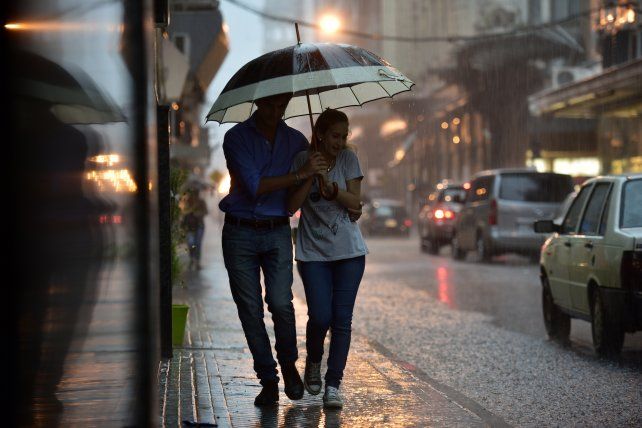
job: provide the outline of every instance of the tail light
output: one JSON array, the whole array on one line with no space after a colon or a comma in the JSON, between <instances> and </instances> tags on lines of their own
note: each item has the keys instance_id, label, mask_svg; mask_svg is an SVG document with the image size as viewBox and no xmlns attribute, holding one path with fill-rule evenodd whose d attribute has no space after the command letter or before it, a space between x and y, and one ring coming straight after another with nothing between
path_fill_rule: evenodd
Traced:
<instances>
[{"instance_id":1,"label":"tail light","mask_svg":"<svg viewBox=\"0 0 642 428\"><path fill-rule=\"evenodd\" d=\"M436 210L435 210L431 217L437 220L444 220L442 219L450 220L454 219L455 215L453 211L445 209L438 209Z\"/></svg>"},{"instance_id":2,"label":"tail light","mask_svg":"<svg viewBox=\"0 0 642 428\"><path fill-rule=\"evenodd\" d=\"M410 228L412 225L412 221L410 219L406 219L405 221L404 219L404 226Z\"/></svg>"},{"instance_id":3,"label":"tail light","mask_svg":"<svg viewBox=\"0 0 642 428\"><path fill-rule=\"evenodd\" d=\"M621 279L622 287L625 289L638 292L642 291L642 252L638 251L625 251L623 254L621 268Z\"/></svg>"},{"instance_id":4,"label":"tail light","mask_svg":"<svg viewBox=\"0 0 642 428\"><path fill-rule=\"evenodd\" d=\"M488 224L492 226L497 224L497 202L495 199L491 199L490 202L490 210L488 218Z\"/></svg>"}]
</instances>

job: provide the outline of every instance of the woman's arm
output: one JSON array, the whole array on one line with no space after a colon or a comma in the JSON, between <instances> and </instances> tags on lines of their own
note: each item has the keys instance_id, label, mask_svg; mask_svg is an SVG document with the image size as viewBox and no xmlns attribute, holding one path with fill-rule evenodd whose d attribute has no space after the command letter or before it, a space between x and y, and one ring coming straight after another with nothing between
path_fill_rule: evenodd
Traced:
<instances>
[{"instance_id":1,"label":"woman's arm","mask_svg":"<svg viewBox=\"0 0 642 428\"><path fill-rule=\"evenodd\" d=\"M361 186L362 176L354 179L348 180L346 182L346 190L339 189L336 199L337 202L343 206L348 209L359 210L361 209ZM329 191L332 191L331 184L326 182L329 187Z\"/></svg>"},{"instance_id":2,"label":"woman's arm","mask_svg":"<svg viewBox=\"0 0 642 428\"><path fill-rule=\"evenodd\" d=\"M314 176L305 179L301 185L290 188L288 195L286 207L287 211L292 214L296 212L303 204L312 186L314 180Z\"/></svg>"}]
</instances>

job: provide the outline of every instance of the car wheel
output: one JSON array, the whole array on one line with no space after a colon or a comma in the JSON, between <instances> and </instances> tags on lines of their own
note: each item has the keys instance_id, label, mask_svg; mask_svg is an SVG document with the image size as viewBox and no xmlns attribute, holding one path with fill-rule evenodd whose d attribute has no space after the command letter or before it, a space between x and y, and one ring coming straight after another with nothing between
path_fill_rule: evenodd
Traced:
<instances>
[{"instance_id":1,"label":"car wheel","mask_svg":"<svg viewBox=\"0 0 642 428\"><path fill-rule=\"evenodd\" d=\"M480 262L486 263L490 262L491 258L490 250L487 245L481 233L478 233L476 244L476 248L478 260Z\"/></svg>"},{"instance_id":2,"label":"car wheel","mask_svg":"<svg viewBox=\"0 0 642 428\"><path fill-rule=\"evenodd\" d=\"M607 313L602 294L596 286L592 293L592 316L591 324L593 343L595 351L601 356L615 356L619 354L622 348L624 340L624 331L618 319L614 319L614 314Z\"/></svg>"},{"instance_id":3,"label":"car wheel","mask_svg":"<svg viewBox=\"0 0 642 428\"><path fill-rule=\"evenodd\" d=\"M467 252L460 247L459 240L455 233L452 238L451 245L451 253L452 257L456 260L463 260L466 258Z\"/></svg>"},{"instance_id":4,"label":"car wheel","mask_svg":"<svg viewBox=\"0 0 642 428\"><path fill-rule=\"evenodd\" d=\"M570 332L570 318L567 314L563 313L559 307L554 302L548 279L545 276L542 280L542 305L545 328L550 339L557 341L563 344L568 344Z\"/></svg>"}]
</instances>

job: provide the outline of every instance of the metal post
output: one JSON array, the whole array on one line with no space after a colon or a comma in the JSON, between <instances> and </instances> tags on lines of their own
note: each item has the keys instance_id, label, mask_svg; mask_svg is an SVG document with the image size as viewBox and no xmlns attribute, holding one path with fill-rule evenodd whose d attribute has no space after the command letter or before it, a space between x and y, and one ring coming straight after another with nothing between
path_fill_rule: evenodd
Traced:
<instances>
[{"instance_id":1,"label":"metal post","mask_svg":"<svg viewBox=\"0 0 642 428\"><path fill-rule=\"evenodd\" d=\"M158 190L159 232L159 271L160 293L160 345L162 358L172 358L172 328L171 324L172 312L171 254L171 230L170 207L170 184L169 117L170 107L165 105L159 105L157 109L157 140L158 162Z\"/></svg>"}]
</instances>

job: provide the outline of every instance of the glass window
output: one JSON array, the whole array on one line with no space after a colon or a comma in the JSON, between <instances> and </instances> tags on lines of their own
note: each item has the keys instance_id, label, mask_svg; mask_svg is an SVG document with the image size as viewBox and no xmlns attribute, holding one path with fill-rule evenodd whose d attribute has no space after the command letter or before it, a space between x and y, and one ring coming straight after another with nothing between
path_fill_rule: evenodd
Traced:
<instances>
[{"instance_id":1,"label":"glass window","mask_svg":"<svg viewBox=\"0 0 642 428\"><path fill-rule=\"evenodd\" d=\"M568 175L544 173L511 173L509 174L502 174L501 179L499 198L507 200L529 202L549 202L553 203L562 202L573 189L572 178Z\"/></svg>"},{"instance_id":2,"label":"glass window","mask_svg":"<svg viewBox=\"0 0 642 428\"><path fill-rule=\"evenodd\" d=\"M494 180L494 176L485 176L477 179L472 183L470 193L469 195L471 203L472 202L480 201L488 199L492 191L493 184Z\"/></svg>"},{"instance_id":3,"label":"glass window","mask_svg":"<svg viewBox=\"0 0 642 428\"><path fill-rule=\"evenodd\" d=\"M579 194L575 199L568 212L564 220L562 227L562 234L570 234L575 232L581 213L584 203L588 196L590 192L591 186L583 187Z\"/></svg>"},{"instance_id":4,"label":"glass window","mask_svg":"<svg viewBox=\"0 0 642 428\"><path fill-rule=\"evenodd\" d=\"M612 194L610 191L605 204L605 205L600 223L598 234L600 235L604 235L605 233L608 220L609 216L609 210L612 198Z\"/></svg>"},{"instance_id":5,"label":"glass window","mask_svg":"<svg viewBox=\"0 0 642 428\"><path fill-rule=\"evenodd\" d=\"M579 234L592 235L597 234L604 203L608 195L610 187L610 183L599 183L594 186L594 189L587 205L582 221L580 225Z\"/></svg>"},{"instance_id":6,"label":"glass window","mask_svg":"<svg viewBox=\"0 0 642 428\"><path fill-rule=\"evenodd\" d=\"M642 227L642 180L638 179L627 182L624 187L622 203L622 215L621 228L627 228Z\"/></svg>"},{"instance_id":7,"label":"glass window","mask_svg":"<svg viewBox=\"0 0 642 428\"><path fill-rule=\"evenodd\" d=\"M463 202L466 196L466 193L464 189L455 187L456 188L448 188L443 191L440 195L439 202L453 202L451 203Z\"/></svg>"}]
</instances>

